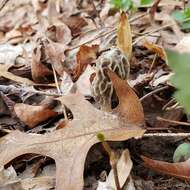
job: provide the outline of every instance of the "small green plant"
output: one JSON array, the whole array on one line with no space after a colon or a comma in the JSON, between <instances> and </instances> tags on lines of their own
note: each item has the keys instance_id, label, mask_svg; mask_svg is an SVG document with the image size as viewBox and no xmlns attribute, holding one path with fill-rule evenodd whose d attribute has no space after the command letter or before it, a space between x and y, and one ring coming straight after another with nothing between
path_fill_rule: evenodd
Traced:
<instances>
[{"instance_id":1,"label":"small green plant","mask_svg":"<svg viewBox=\"0 0 190 190\"><path fill-rule=\"evenodd\" d=\"M190 29L190 6L188 6L183 10L177 10L172 13L172 17L177 21L180 23L182 29Z\"/></svg>"},{"instance_id":2,"label":"small green plant","mask_svg":"<svg viewBox=\"0 0 190 190\"><path fill-rule=\"evenodd\" d=\"M173 161L176 162L180 162L188 160L190 157L190 143L183 143L179 145L176 149L173 156Z\"/></svg>"},{"instance_id":3,"label":"small green plant","mask_svg":"<svg viewBox=\"0 0 190 190\"><path fill-rule=\"evenodd\" d=\"M168 63L171 68L174 72L175 73L171 80L172 84L177 88L177 90L174 95L176 99L185 109L187 113L190 113L190 84L189 86L190 78L190 54L186 53L179 53L174 51L168 50L165 52L167 53Z\"/></svg>"},{"instance_id":4,"label":"small green plant","mask_svg":"<svg viewBox=\"0 0 190 190\"><path fill-rule=\"evenodd\" d=\"M154 2L152 1L154 0L141 0L140 4L143 5L148 5Z\"/></svg>"},{"instance_id":5,"label":"small green plant","mask_svg":"<svg viewBox=\"0 0 190 190\"><path fill-rule=\"evenodd\" d=\"M110 0L110 4L113 5L114 8L124 11L130 10L134 10L135 8L133 0Z\"/></svg>"}]
</instances>

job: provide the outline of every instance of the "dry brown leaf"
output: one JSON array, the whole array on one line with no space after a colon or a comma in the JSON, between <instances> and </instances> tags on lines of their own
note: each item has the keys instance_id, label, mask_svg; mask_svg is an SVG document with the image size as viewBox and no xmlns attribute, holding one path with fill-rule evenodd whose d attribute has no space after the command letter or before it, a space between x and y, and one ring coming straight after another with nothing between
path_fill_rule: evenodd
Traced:
<instances>
[{"instance_id":1,"label":"dry brown leaf","mask_svg":"<svg viewBox=\"0 0 190 190\"><path fill-rule=\"evenodd\" d=\"M133 90L129 85L127 81L123 80L122 80L113 72L107 69L108 75L110 78L116 91L117 95L119 99L119 103L117 107L113 110L120 115L122 119L123 119L128 123L130 123L144 125L144 114L142 105L139 99Z\"/></svg>"},{"instance_id":2,"label":"dry brown leaf","mask_svg":"<svg viewBox=\"0 0 190 190\"><path fill-rule=\"evenodd\" d=\"M75 37L79 35L81 31L82 27L86 26L87 24L87 23L84 19L84 18L79 15L72 15L74 16L67 17L63 17L62 19L63 21L70 29L73 37Z\"/></svg>"},{"instance_id":3,"label":"dry brown leaf","mask_svg":"<svg viewBox=\"0 0 190 190\"><path fill-rule=\"evenodd\" d=\"M57 115L58 113L52 110L52 107L51 109L50 104L45 104L37 106L30 105L22 103L18 103L14 105L14 110L18 118L23 122L31 129L33 128L40 123L47 120L48 119L52 117Z\"/></svg>"},{"instance_id":4,"label":"dry brown leaf","mask_svg":"<svg viewBox=\"0 0 190 190\"><path fill-rule=\"evenodd\" d=\"M88 64L90 64L94 61L96 60L99 47L98 45L92 45L91 47L86 45L82 45L79 50L77 54L77 65L74 71L74 77L76 81L82 73L83 73L86 68Z\"/></svg>"},{"instance_id":5,"label":"dry brown leaf","mask_svg":"<svg viewBox=\"0 0 190 190\"><path fill-rule=\"evenodd\" d=\"M52 0L50 0L48 3L48 16L49 26L46 31L46 34L50 40L51 39L54 42L58 42L64 44L62 45L66 45L70 43L72 38L71 31L67 25L57 18L59 17L56 7L56 1Z\"/></svg>"},{"instance_id":6,"label":"dry brown leaf","mask_svg":"<svg viewBox=\"0 0 190 190\"><path fill-rule=\"evenodd\" d=\"M161 173L176 177L181 179L190 180L190 159L184 162L174 163L170 163L162 161L154 160L144 156L141 156L142 160L143 158L144 164L145 166L158 172Z\"/></svg>"},{"instance_id":7,"label":"dry brown leaf","mask_svg":"<svg viewBox=\"0 0 190 190\"><path fill-rule=\"evenodd\" d=\"M146 39L143 44L146 48L157 54L159 57L165 61L168 60L166 58L166 54L164 49L162 49L164 48L155 44L151 43L149 43Z\"/></svg>"},{"instance_id":8,"label":"dry brown leaf","mask_svg":"<svg viewBox=\"0 0 190 190\"><path fill-rule=\"evenodd\" d=\"M120 50L123 51L124 54L128 56L129 60L131 58L132 54L132 37L131 30L128 18L126 14L127 13L122 12L120 16L120 19L117 30L117 45Z\"/></svg>"},{"instance_id":9,"label":"dry brown leaf","mask_svg":"<svg viewBox=\"0 0 190 190\"><path fill-rule=\"evenodd\" d=\"M67 25L63 23L59 23L61 24L57 24L51 25L49 26L46 31L46 35L48 38L54 42L63 43L61 44L66 45L70 43L72 38L70 29L69 29Z\"/></svg>"},{"instance_id":10,"label":"dry brown leaf","mask_svg":"<svg viewBox=\"0 0 190 190\"><path fill-rule=\"evenodd\" d=\"M35 85L36 84L32 81L26 78L23 78L13 74L9 72L8 71L8 70L10 66L11 65L4 65L0 64L0 76L1 76L14 81L19 83L24 84L31 86Z\"/></svg>"},{"instance_id":11,"label":"dry brown leaf","mask_svg":"<svg viewBox=\"0 0 190 190\"><path fill-rule=\"evenodd\" d=\"M46 66L42 63L42 58L44 57L42 48L45 48L43 47L39 45L39 46L34 49L32 55L32 62L31 67L32 77L35 82L40 82L38 83L43 82L41 83L45 82L49 82L48 81L47 77L53 75L52 71Z\"/></svg>"},{"instance_id":12,"label":"dry brown leaf","mask_svg":"<svg viewBox=\"0 0 190 190\"><path fill-rule=\"evenodd\" d=\"M127 112L131 109L123 109L126 104L126 100L131 101L131 98L123 97L131 94L135 95L131 92L125 91L126 83L113 74L110 74L114 84L116 86L116 81L119 82L115 92L119 91L120 109L120 112L119 116L104 112L97 109L87 101L79 94L75 94L61 97L59 99L66 107L70 109L73 115L73 120L69 121L65 127L59 130L43 135L37 135L25 134L18 131L13 132L0 139L0 155L1 153L0 161L0 165L4 165L16 157L26 153L33 153L46 155L54 159L56 163L56 184L57 190L67 189L68 190L83 190L83 180L82 178L86 156L91 146L98 142L96 135L100 133L104 135L106 140L115 141L126 140L133 137L137 138L142 136L145 131L138 126L140 125L128 124L127 118L124 123L120 118L120 114L124 117L129 117L132 115ZM140 124L140 118L136 123ZM129 118L128 118L129 122L133 121ZM122 99L126 99L124 103Z\"/></svg>"}]
</instances>

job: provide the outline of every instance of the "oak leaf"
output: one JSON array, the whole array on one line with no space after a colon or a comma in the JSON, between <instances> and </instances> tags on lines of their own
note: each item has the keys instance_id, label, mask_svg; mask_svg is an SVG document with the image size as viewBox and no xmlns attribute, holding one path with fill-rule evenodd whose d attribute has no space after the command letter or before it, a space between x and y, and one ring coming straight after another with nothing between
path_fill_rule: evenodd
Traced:
<instances>
[{"instance_id":1,"label":"oak leaf","mask_svg":"<svg viewBox=\"0 0 190 190\"><path fill-rule=\"evenodd\" d=\"M140 126L140 120L138 120L138 124L132 124L127 122L127 118L123 121L120 116L125 117L132 116L128 113L123 113L130 110L123 109L126 102L125 100L123 103L124 95L127 100L128 93L123 89L125 84L116 74L112 73L111 75L114 81L115 86L117 81L119 85L116 89L116 93L118 91L123 92L121 101L119 96L120 104L120 112L116 115L104 112L95 108L91 103L85 100L83 96L78 93L60 97L59 99L66 107L70 109L73 115L73 120L67 122L65 127L53 132L43 135L37 135L25 134L18 131L14 131L0 139L0 155L1 153L0 161L0 165L4 165L16 157L23 154L30 153L42 154L50 157L54 159L56 163L56 186L57 190L78 190L83 189L83 173L86 156L91 146L98 142L97 135L99 133L104 134L105 140L114 141L119 141L126 140L133 137L138 138L142 136L145 131ZM139 112L143 110L140 109Z\"/></svg>"}]
</instances>

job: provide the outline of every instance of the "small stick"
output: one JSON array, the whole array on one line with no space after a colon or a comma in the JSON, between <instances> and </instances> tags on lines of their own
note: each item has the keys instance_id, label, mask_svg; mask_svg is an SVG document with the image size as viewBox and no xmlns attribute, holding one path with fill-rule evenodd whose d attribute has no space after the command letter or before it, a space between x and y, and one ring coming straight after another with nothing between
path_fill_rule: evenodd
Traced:
<instances>
[{"instance_id":1,"label":"small stick","mask_svg":"<svg viewBox=\"0 0 190 190\"><path fill-rule=\"evenodd\" d=\"M61 90L60 90L57 78L56 72L54 66L52 64L52 68L55 82L58 93L59 94L61 94Z\"/></svg>"},{"instance_id":2,"label":"small stick","mask_svg":"<svg viewBox=\"0 0 190 190\"><path fill-rule=\"evenodd\" d=\"M147 133L149 134L144 134L143 137L190 137L190 133Z\"/></svg>"},{"instance_id":3,"label":"small stick","mask_svg":"<svg viewBox=\"0 0 190 190\"><path fill-rule=\"evenodd\" d=\"M190 126L190 123L186 122L177 121L163 118L161 117L157 117L157 120L162 121L164 121L170 123L179 125Z\"/></svg>"},{"instance_id":4,"label":"small stick","mask_svg":"<svg viewBox=\"0 0 190 190\"><path fill-rule=\"evenodd\" d=\"M156 60L157 56L157 54L155 54L153 60L151 64L151 66L148 72L148 74L150 74L152 70Z\"/></svg>"},{"instance_id":5,"label":"small stick","mask_svg":"<svg viewBox=\"0 0 190 190\"><path fill-rule=\"evenodd\" d=\"M112 33L116 32L116 30L118 29L114 28L109 31L99 35L100 36L97 36L94 38L85 42L72 47L66 50L66 51L70 51L80 47L80 46L93 42L93 41L105 36ZM134 21L143 17L149 14L147 13L145 13L143 14L133 18L129 19L129 22L134 22Z\"/></svg>"},{"instance_id":6,"label":"small stick","mask_svg":"<svg viewBox=\"0 0 190 190\"><path fill-rule=\"evenodd\" d=\"M0 11L3 9L8 2L10 0L3 0L1 3L0 7Z\"/></svg>"},{"instance_id":7,"label":"small stick","mask_svg":"<svg viewBox=\"0 0 190 190\"><path fill-rule=\"evenodd\" d=\"M134 41L132 45L136 45L135 44L143 39L151 34L159 31L170 26L173 26L174 24L173 22L172 24L168 24L160 27L151 31L146 32L145 35L140 37Z\"/></svg>"},{"instance_id":8,"label":"small stick","mask_svg":"<svg viewBox=\"0 0 190 190\"><path fill-rule=\"evenodd\" d=\"M168 107L177 102L176 101L173 97L170 101L163 106L162 110L166 110L167 108Z\"/></svg>"},{"instance_id":9,"label":"small stick","mask_svg":"<svg viewBox=\"0 0 190 190\"><path fill-rule=\"evenodd\" d=\"M115 153L111 148L107 142L106 142L103 134L99 133L98 135L97 133L97 138L99 139L102 144L102 145L108 154L110 159L110 164L113 170L114 177L116 189L118 190L122 190L121 189L118 176L117 165L117 160L115 154Z\"/></svg>"},{"instance_id":10,"label":"small stick","mask_svg":"<svg viewBox=\"0 0 190 190\"><path fill-rule=\"evenodd\" d=\"M141 102L145 99L153 95L154 94L155 94L168 88L169 88L169 86L165 86L163 87L162 87L158 89L156 89L154 90L142 97L140 99Z\"/></svg>"}]
</instances>

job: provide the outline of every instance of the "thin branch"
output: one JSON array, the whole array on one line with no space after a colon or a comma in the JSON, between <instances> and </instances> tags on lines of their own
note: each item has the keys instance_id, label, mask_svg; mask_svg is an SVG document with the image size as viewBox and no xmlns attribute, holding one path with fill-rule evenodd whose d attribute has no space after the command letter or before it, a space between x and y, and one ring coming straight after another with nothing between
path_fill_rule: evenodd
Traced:
<instances>
[{"instance_id":1,"label":"thin branch","mask_svg":"<svg viewBox=\"0 0 190 190\"><path fill-rule=\"evenodd\" d=\"M190 137L190 133L147 133L149 134L144 134L143 137Z\"/></svg>"},{"instance_id":2,"label":"thin branch","mask_svg":"<svg viewBox=\"0 0 190 190\"><path fill-rule=\"evenodd\" d=\"M141 103L144 99L145 99L153 95L154 94L155 94L168 88L169 88L169 86L166 86L162 87L152 91L144 96L140 98Z\"/></svg>"},{"instance_id":3,"label":"thin branch","mask_svg":"<svg viewBox=\"0 0 190 190\"><path fill-rule=\"evenodd\" d=\"M163 118L161 117L157 117L157 120L162 121L163 121L173 124L182 125L186 126L190 126L190 123L186 122L177 121Z\"/></svg>"},{"instance_id":4,"label":"thin branch","mask_svg":"<svg viewBox=\"0 0 190 190\"><path fill-rule=\"evenodd\" d=\"M132 45L134 45L138 42L142 40L146 37L153 33L157 32L163 29L174 25L174 23L170 24L168 24L155 29L151 31L146 32L145 35L140 37L134 41Z\"/></svg>"},{"instance_id":5,"label":"thin branch","mask_svg":"<svg viewBox=\"0 0 190 190\"><path fill-rule=\"evenodd\" d=\"M10 0L3 0L1 3L0 7L0 11L3 9L8 2Z\"/></svg>"}]
</instances>

